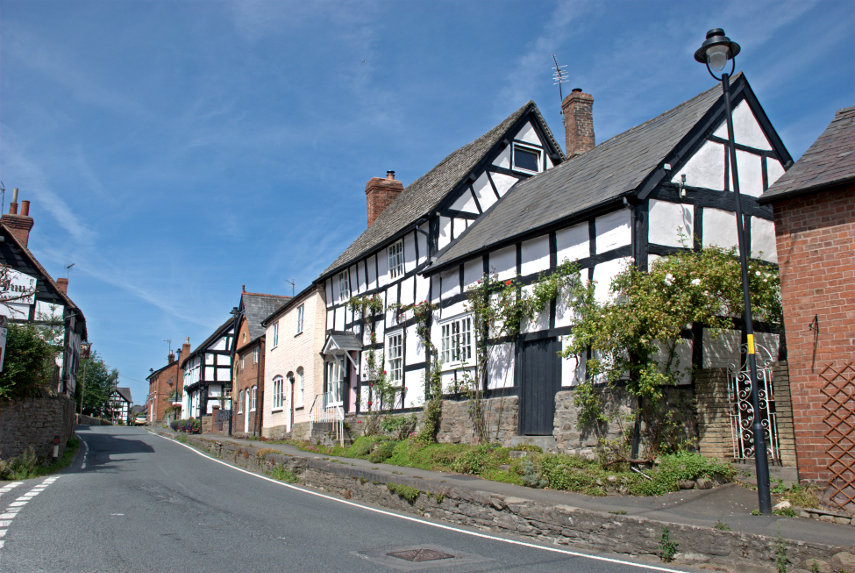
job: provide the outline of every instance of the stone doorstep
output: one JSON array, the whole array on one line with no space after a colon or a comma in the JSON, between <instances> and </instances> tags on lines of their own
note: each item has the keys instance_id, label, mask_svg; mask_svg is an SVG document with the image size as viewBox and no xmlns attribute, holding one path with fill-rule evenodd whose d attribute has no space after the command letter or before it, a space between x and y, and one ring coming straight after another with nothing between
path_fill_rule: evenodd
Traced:
<instances>
[{"instance_id":1,"label":"stone doorstep","mask_svg":"<svg viewBox=\"0 0 855 573\"><path fill-rule=\"evenodd\" d=\"M401 475L374 467L370 471L331 461L322 456L302 457L303 485L338 495L346 489L345 498L359 501L358 490L351 490L351 480L370 477L364 484L378 486L379 491L367 496L364 501L381 505L397 511L420 514L440 520L550 541L559 545L574 544L587 549L650 559L658 554L658 534L665 526L671 530L672 539L679 539L690 552L678 552L676 562L686 565L723 567L727 570L745 572L760 566L771 568L774 558L776 538L759 534L716 530L712 527L662 522L632 515L620 515L563 505L545 505L534 500L507 496L444 483ZM785 540L793 569L809 569L814 561L819 562L821 571L831 570L841 564L855 563L855 548L792 540ZM417 502L420 507L404 502L385 488L386 482L397 482L421 489L427 486L435 493L442 493L451 504L432 501L430 495L420 495ZM222 442L196 435L188 435L188 441L207 451L222 449ZM247 453L264 445L241 445L231 442ZM235 457L234 464L257 459L255 455ZM281 457L297 460L293 455L282 452ZM617 543L615 537L618 533L624 541ZM463 509L470 506L470 514ZM257 465L252 470L264 468Z\"/></svg>"}]
</instances>

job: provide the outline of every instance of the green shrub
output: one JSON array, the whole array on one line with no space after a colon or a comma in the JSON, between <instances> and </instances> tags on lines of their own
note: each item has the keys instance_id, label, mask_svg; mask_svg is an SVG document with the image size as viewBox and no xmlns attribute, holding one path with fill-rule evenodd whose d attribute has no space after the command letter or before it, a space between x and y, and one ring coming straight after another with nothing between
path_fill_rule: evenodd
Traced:
<instances>
[{"instance_id":1,"label":"green shrub","mask_svg":"<svg viewBox=\"0 0 855 573\"><path fill-rule=\"evenodd\" d=\"M382 441L387 441L387 437L376 435L370 435L368 436L361 436L355 440L348 450L346 455L349 457L367 459L373 450L376 444Z\"/></svg>"},{"instance_id":2,"label":"green shrub","mask_svg":"<svg viewBox=\"0 0 855 573\"><path fill-rule=\"evenodd\" d=\"M482 444L466 450L459 455L452 461L451 466L452 471L465 474L482 475L487 471L496 468L500 465L508 462L509 458L508 449L501 447L497 444Z\"/></svg>"},{"instance_id":3,"label":"green shrub","mask_svg":"<svg viewBox=\"0 0 855 573\"><path fill-rule=\"evenodd\" d=\"M397 495L411 504L415 502L421 492L419 489L402 484L392 482L388 482L386 485L388 490L392 493Z\"/></svg>"},{"instance_id":4,"label":"green shrub","mask_svg":"<svg viewBox=\"0 0 855 573\"><path fill-rule=\"evenodd\" d=\"M32 397L46 390L55 369L55 364L53 358L56 353L55 349L43 339L39 331L33 326L7 323L6 349L3 370L0 374L0 399L17 400Z\"/></svg>"},{"instance_id":5,"label":"green shrub","mask_svg":"<svg viewBox=\"0 0 855 573\"><path fill-rule=\"evenodd\" d=\"M287 469L281 465L277 465L270 471L270 476L274 479L288 483L296 483L300 480L296 473L292 470Z\"/></svg>"},{"instance_id":6,"label":"green shrub","mask_svg":"<svg viewBox=\"0 0 855 573\"><path fill-rule=\"evenodd\" d=\"M392 456L398 443L390 440L388 441L383 441L379 442L375 445L368 458L373 463L383 463Z\"/></svg>"}]
</instances>

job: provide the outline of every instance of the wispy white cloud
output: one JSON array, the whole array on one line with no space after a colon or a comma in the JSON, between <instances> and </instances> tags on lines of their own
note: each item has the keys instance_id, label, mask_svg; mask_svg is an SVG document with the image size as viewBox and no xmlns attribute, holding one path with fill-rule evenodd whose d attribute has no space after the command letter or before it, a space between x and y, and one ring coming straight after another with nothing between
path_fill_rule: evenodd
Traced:
<instances>
[{"instance_id":1,"label":"wispy white cloud","mask_svg":"<svg viewBox=\"0 0 855 573\"><path fill-rule=\"evenodd\" d=\"M15 177L15 186L21 188L24 193L23 199L28 197L38 201L39 208L45 208L57 225L67 231L71 236L73 242L83 245L91 244L97 237L96 231L72 210L68 203L57 193L53 189L45 171L36 160L31 159L22 152L16 143L15 138L10 136L9 130L5 125L0 127L4 136L3 147L4 155L2 165L5 173L13 173Z\"/></svg>"}]
</instances>

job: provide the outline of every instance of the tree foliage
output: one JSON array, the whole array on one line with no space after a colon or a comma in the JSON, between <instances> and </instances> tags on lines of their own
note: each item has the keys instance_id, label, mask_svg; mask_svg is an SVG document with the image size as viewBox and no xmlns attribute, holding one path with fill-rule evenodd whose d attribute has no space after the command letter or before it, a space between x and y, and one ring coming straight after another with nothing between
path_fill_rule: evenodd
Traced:
<instances>
[{"instance_id":1,"label":"tree foliage","mask_svg":"<svg viewBox=\"0 0 855 573\"><path fill-rule=\"evenodd\" d=\"M50 383L53 379L56 366L54 359L56 349L46 342L37 328L29 324L7 323L6 351L3 370L0 374L0 400L18 400L36 396L50 391Z\"/></svg>"},{"instance_id":2,"label":"tree foliage","mask_svg":"<svg viewBox=\"0 0 855 573\"><path fill-rule=\"evenodd\" d=\"M79 404L81 390L83 394L83 414L95 416L110 416L109 396L117 384L119 375L117 368L110 369L97 352L93 351L89 357L81 359L78 369L78 382L76 388L76 399Z\"/></svg>"},{"instance_id":3,"label":"tree foliage","mask_svg":"<svg viewBox=\"0 0 855 573\"><path fill-rule=\"evenodd\" d=\"M677 349L693 324L700 324L712 330L714 335L734 326L734 319L741 316L743 311L740 265L734 249L711 247L695 251L682 251L654 261L647 273L630 266L615 277L611 284L611 299L598 303L591 293L577 305L572 340L564 355L581 357L590 351L592 357L587 361L588 385L595 381L612 383L623 380L630 394L653 403L661 400L663 386L676 384L686 365L679 365ZM780 325L782 317L777 267L751 260L749 267L749 283L754 320ZM585 420L601 420L597 412L586 412Z\"/></svg>"}]
</instances>

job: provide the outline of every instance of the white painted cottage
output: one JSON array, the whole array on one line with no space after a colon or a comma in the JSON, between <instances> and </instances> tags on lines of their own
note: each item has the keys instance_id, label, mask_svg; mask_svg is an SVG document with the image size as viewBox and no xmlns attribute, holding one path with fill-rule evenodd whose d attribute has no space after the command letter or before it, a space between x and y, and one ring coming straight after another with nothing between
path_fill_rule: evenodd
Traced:
<instances>
[{"instance_id":1,"label":"white painted cottage","mask_svg":"<svg viewBox=\"0 0 855 573\"><path fill-rule=\"evenodd\" d=\"M222 404L224 409L231 408L232 368L232 350L235 333L235 318L231 317L221 325L203 342L185 357L182 356L180 367L183 371L182 418L200 418L213 412L213 406Z\"/></svg>"}]
</instances>

